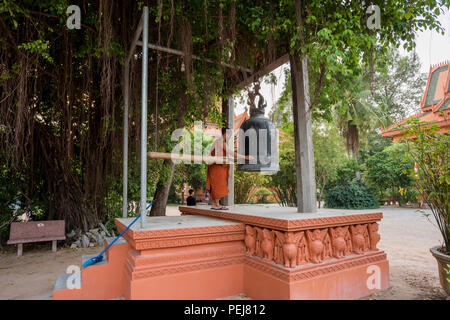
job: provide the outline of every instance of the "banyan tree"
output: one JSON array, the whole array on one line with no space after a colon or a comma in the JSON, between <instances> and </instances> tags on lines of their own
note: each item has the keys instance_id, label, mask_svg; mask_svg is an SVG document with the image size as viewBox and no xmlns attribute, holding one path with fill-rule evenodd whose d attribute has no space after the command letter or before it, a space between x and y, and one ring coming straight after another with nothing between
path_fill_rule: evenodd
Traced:
<instances>
[{"instance_id":1,"label":"banyan tree","mask_svg":"<svg viewBox=\"0 0 450 320\"><path fill-rule=\"evenodd\" d=\"M311 157L312 145L308 123L320 97L323 83L336 72L350 72L363 62L370 63L391 44L403 43L412 47L414 30L426 27L437 28L438 3L401 1L385 4L381 1L313 1L289 0L275 1L246 1L224 0L205 1L172 0L136 1L127 0L67 1L63 0L15 1L5 0L0 5L0 168L17 186L14 192L21 207L40 205L49 219L65 219L67 227L91 228L107 217L111 192L121 180L124 63L144 6L149 8L149 41L153 47L148 56L148 149L154 151L169 151L171 147L170 134L174 129L189 126L196 120L223 122L225 126L228 98L282 63L291 62L293 92L296 148L307 148ZM129 122L130 164L139 167L141 69L142 55L137 50L130 58ZM149 162L149 188L155 201L151 215L163 215L174 170L173 162ZM299 206L306 206L316 188L298 182L314 179L313 161L297 158L297 166ZM80 29L68 29L68 5L77 5L80 9ZM378 5L381 23L374 28L367 21L375 14L372 5ZM130 180L136 178L131 166Z\"/></svg>"}]
</instances>

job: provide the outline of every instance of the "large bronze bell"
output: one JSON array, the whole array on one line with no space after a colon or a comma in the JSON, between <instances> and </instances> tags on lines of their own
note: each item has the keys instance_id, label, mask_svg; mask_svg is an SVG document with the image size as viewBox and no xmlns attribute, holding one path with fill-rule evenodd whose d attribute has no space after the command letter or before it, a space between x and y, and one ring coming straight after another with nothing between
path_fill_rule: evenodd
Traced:
<instances>
[{"instance_id":1,"label":"large bronze bell","mask_svg":"<svg viewBox=\"0 0 450 320\"><path fill-rule=\"evenodd\" d=\"M266 105L264 98L259 92L260 86L258 82L254 84L254 90L248 92L248 102L250 109L250 118L241 125L238 135L238 153L251 156L250 160L244 159L238 159L237 170L247 172L276 172L280 170L278 158L278 134L276 129L270 120L264 116L264 112ZM255 100L258 96L258 106L255 105Z\"/></svg>"}]
</instances>

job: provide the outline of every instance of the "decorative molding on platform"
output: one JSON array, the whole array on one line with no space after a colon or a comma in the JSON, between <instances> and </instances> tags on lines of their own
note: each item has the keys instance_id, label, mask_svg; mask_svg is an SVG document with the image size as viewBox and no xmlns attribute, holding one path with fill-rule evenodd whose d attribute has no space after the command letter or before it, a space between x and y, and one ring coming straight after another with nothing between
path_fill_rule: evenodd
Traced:
<instances>
[{"instance_id":1,"label":"decorative molding on platform","mask_svg":"<svg viewBox=\"0 0 450 320\"><path fill-rule=\"evenodd\" d=\"M236 257L225 258L207 261L199 262L194 262L182 265L177 265L173 266L145 268L134 269L128 260L126 261L126 265L128 276L131 280L137 280L161 276L165 276L174 274L192 272L224 267L228 266L235 265L243 264L245 258L243 255Z\"/></svg>"},{"instance_id":2,"label":"decorative molding on platform","mask_svg":"<svg viewBox=\"0 0 450 320\"><path fill-rule=\"evenodd\" d=\"M130 229L125 233L130 235L134 239L147 239L173 237L192 235L215 234L221 233L236 232L243 231L244 227L242 224L236 223L237 224L212 226L198 227L174 228L169 229L149 230L134 230ZM118 220L115 220L119 233L127 227Z\"/></svg>"},{"instance_id":3,"label":"decorative molding on platform","mask_svg":"<svg viewBox=\"0 0 450 320\"><path fill-rule=\"evenodd\" d=\"M163 248L167 248L189 246L207 244L220 242L239 241L244 240L244 233L242 232L232 234L213 235L199 236L183 237L172 239L158 239L136 240L132 240L130 241L132 245L137 250L143 250Z\"/></svg>"},{"instance_id":4,"label":"decorative molding on platform","mask_svg":"<svg viewBox=\"0 0 450 320\"><path fill-rule=\"evenodd\" d=\"M352 254L363 254L369 251L378 251L376 246L380 238L378 231L378 224L374 222L369 224L361 224L312 229L304 231L292 232L282 232L274 230L246 225L245 242L247 255L260 257L265 261L283 265L287 268L292 268L309 263L318 264L331 259L341 259Z\"/></svg>"},{"instance_id":5,"label":"decorative molding on platform","mask_svg":"<svg viewBox=\"0 0 450 320\"><path fill-rule=\"evenodd\" d=\"M284 267L273 262L267 262L257 257L246 256L243 254L234 254L229 257L216 257L212 259L200 261L191 261L180 264L178 263L163 266L159 265L150 265L147 267L138 267L134 266L130 259L127 259L126 264L127 277L131 280L137 280L155 277L186 273L242 264L263 272L275 277L283 281L288 282L307 280L338 272L360 266L374 264L381 262L386 261L386 253L379 251L377 252L370 252L363 255L353 255L342 259L329 261L322 264L309 264L298 267L294 269Z\"/></svg>"},{"instance_id":6,"label":"decorative molding on platform","mask_svg":"<svg viewBox=\"0 0 450 320\"><path fill-rule=\"evenodd\" d=\"M250 225L283 231L300 231L308 229L341 226L353 224L359 224L375 222L381 220L383 215L382 212L345 215L340 215L316 218L303 218L295 220L280 219L263 217L245 214L234 213L227 211L221 211L186 207L180 206L179 209L183 215L202 215L219 218L233 220L245 223Z\"/></svg>"},{"instance_id":7,"label":"decorative molding on platform","mask_svg":"<svg viewBox=\"0 0 450 320\"><path fill-rule=\"evenodd\" d=\"M198 250L191 250L187 251L182 248L173 250L157 254L139 254L135 251L130 251L128 258L130 264L138 268L147 266L164 265L179 265L184 263L188 263L201 261L205 261L209 259L220 259L235 256L244 256L245 250L245 246L236 241L236 244L222 247L217 247L217 246L206 248L202 248Z\"/></svg>"},{"instance_id":8,"label":"decorative molding on platform","mask_svg":"<svg viewBox=\"0 0 450 320\"><path fill-rule=\"evenodd\" d=\"M244 240L244 225L240 223L230 225L212 226L188 228L179 228L155 230L128 230L123 236L135 250L145 250L163 248L179 247L197 245L220 242L239 241ZM120 233L126 227L116 219L116 225Z\"/></svg>"},{"instance_id":9,"label":"decorative molding on platform","mask_svg":"<svg viewBox=\"0 0 450 320\"><path fill-rule=\"evenodd\" d=\"M248 266L273 276L287 282L306 280L321 276L364 265L375 264L386 260L387 258L386 253L380 251L376 252L371 252L364 255L354 255L343 259L331 261L321 264L310 264L298 267L294 269L286 268L282 266L278 265L273 262L267 262L259 258L246 256L244 263Z\"/></svg>"}]
</instances>

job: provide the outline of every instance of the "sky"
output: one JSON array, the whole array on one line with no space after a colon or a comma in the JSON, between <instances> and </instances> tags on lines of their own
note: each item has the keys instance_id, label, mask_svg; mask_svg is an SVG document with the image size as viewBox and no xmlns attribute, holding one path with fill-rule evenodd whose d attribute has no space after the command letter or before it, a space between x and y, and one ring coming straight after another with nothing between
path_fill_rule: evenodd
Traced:
<instances>
[{"instance_id":1,"label":"sky","mask_svg":"<svg viewBox=\"0 0 450 320\"><path fill-rule=\"evenodd\" d=\"M440 24L445 30L445 34L443 35L435 31L425 30L427 31L417 32L416 39L416 52L421 62L421 71L428 74L430 66L450 59L450 12L448 9L444 9L445 11L439 17ZM265 111L266 116L267 116L280 96L282 92L284 84L284 69L289 68L289 63L287 63L274 70L273 73L277 78L277 84L275 85L267 84L262 81L260 91L267 103L267 107ZM235 114L241 114L247 106L246 102L241 102L239 97L235 97ZM400 54L405 55L411 54L402 48L400 48Z\"/></svg>"}]
</instances>

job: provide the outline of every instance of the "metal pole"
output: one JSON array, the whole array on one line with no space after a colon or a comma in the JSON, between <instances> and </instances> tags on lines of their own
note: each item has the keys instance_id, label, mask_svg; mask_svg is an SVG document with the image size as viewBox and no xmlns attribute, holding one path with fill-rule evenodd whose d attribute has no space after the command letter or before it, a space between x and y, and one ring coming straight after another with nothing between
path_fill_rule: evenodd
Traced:
<instances>
[{"instance_id":1,"label":"metal pole","mask_svg":"<svg viewBox=\"0 0 450 320\"><path fill-rule=\"evenodd\" d=\"M234 105L233 96L229 95L226 100L224 106L222 106L226 108L226 128L232 132L232 133L227 142L227 148L234 151ZM234 206L234 162L229 163L229 174L227 182L229 191L228 195L224 199L224 205L230 206ZM234 154L231 155L234 159ZM229 157L230 155L225 155Z\"/></svg>"},{"instance_id":2,"label":"metal pole","mask_svg":"<svg viewBox=\"0 0 450 320\"><path fill-rule=\"evenodd\" d=\"M122 217L125 218L127 217L127 207L128 203L127 198L128 176L128 166L127 168L128 160L128 122L129 100L129 75L130 62L132 57L135 50L136 44L139 39L140 35L142 31L143 23L143 17L141 16L140 20L128 53L125 63L125 68L124 72L125 76L124 85L124 107L123 144L123 200Z\"/></svg>"},{"instance_id":3,"label":"metal pole","mask_svg":"<svg viewBox=\"0 0 450 320\"><path fill-rule=\"evenodd\" d=\"M140 157L141 162L140 179L140 199L141 229L143 229L146 221L147 183L147 103L148 69L148 21L149 23L148 7L144 6L143 9L143 28L142 39L143 43L142 52L142 89L141 123L141 153Z\"/></svg>"},{"instance_id":4,"label":"metal pole","mask_svg":"<svg viewBox=\"0 0 450 320\"><path fill-rule=\"evenodd\" d=\"M128 177L127 173L128 155L128 121L129 99L129 61L126 61L125 65L124 96L124 117L123 140L123 200L122 217L125 218L127 217L127 195Z\"/></svg>"}]
</instances>

